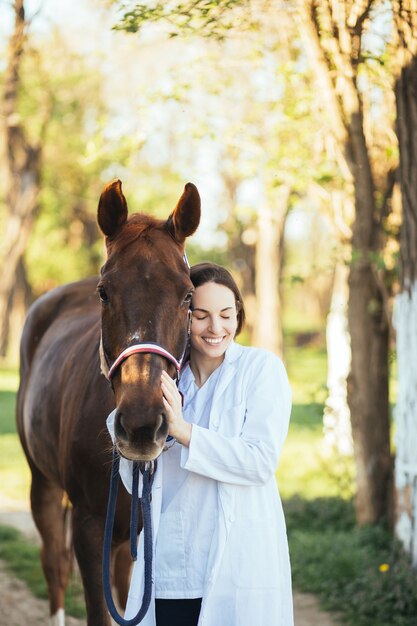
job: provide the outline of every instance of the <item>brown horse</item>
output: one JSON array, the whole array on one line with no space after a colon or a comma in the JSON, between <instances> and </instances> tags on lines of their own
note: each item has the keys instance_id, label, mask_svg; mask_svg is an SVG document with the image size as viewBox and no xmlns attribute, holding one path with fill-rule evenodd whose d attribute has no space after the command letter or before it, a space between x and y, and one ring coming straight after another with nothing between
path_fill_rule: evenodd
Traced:
<instances>
[{"instance_id":1,"label":"brown horse","mask_svg":"<svg viewBox=\"0 0 417 626\"><path fill-rule=\"evenodd\" d=\"M94 278L60 287L40 298L29 311L21 342L21 373L17 411L18 431L32 472L31 503L33 516L42 538L42 564L48 587L51 615L55 624L64 624L64 595L69 575L70 557L65 538L65 518L64 493L68 494L72 507L73 543L83 582L89 626L105 626L110 623L103 596L101 574L102 545L111 460L111 442L106 429L106 416L117 406L115 425L117 449L127 458L138 460L155 459L162 451L168 432L162 399L160 380L162 368L175 375L175 366L159 354L134 354L122 362L112 378L112 390L105 374L121 352L133 344L148 342L157 343L179 359L185 347L188 310L192 289L188 267L184 260L184 242L197 228L200 217L200 198L195 186L188 183L175 209L165 222L140 214L129 215L119 180L106 186L100 198L98 210L98 224L106 237L107 257L99 282ZM113 550L116 560L128 537L130 497L120 488L114 529ZM126 601L129 570L126 559L119 558L117 586L121 605Z\"/></svg>"}]
</instances>

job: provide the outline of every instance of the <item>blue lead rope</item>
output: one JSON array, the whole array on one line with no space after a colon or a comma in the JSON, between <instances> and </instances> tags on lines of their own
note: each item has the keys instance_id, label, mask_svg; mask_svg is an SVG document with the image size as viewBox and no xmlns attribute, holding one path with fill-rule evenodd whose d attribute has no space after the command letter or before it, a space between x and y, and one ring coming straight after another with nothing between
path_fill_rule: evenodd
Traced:
<instances>
[{"instance_id":1,"label":"blue lead rope","mask_svg":"<svg viewBox=\"0 0 417 626\"><path fill-rule=\"evenodd\" d=\"M143 523L144 559L144 591L141 606L136 616L128 620L124 619L118 612L114 603L111 590L110 571L111 547L119 479L119 457L114 449L107 513L106 518L103 549L102 570L103 586L106 603L111 617L121 626L137 626L144 618L148 610L152 595L152 567L153 553L151 507L151 491L157 462L145 465L133 462L132 498L130 522L130 546L132 559L136 561L137 555L138 499L139 470L143 476L143 486L141 500L142 519Z\"/></svg>"},{"instance_id":2,"label":"blue lead rope","mask_svg":"<svg viewBox=\"0 0 417 626\"><path fill-rule=\"evenodd\" d=\"M135 496L138 494L139 478L139 465L137 462L133 462L132 485L132 500L131 504L130 525L130 551L133 562L137 560L137 539L138 517L138 503Z\"/></svg>"}]
</instances>

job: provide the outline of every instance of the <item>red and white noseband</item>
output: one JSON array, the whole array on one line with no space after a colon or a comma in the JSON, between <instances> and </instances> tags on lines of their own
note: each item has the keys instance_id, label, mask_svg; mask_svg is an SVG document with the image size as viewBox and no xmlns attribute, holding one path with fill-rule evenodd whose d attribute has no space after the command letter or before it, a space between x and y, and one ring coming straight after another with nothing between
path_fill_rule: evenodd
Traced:
<instances>
[{"instance_id":1,"label":"red and white noseband","mask_svg":"<svg viewBox=\"0 0 417 626\"><path fill-rule=\"evenodd\" d=\"M113 363L108 372L108 379L111 380L120 364L131 355L138 353L153 353L164 357L176 367L177 373L181 370L183 356L179 361L170 353L165 349L156 344L148 343L142 343L140 344L135 344L123 350Z\"/></svg>"}]
</instances>

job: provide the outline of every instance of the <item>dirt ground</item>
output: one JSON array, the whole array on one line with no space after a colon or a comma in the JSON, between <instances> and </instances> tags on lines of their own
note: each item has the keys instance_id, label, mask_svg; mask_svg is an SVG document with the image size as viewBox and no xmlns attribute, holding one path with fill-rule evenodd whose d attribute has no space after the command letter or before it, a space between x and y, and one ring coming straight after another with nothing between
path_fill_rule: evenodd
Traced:
<instances>
[{"instance_id":1,"label":"dirt ground","mask_svg":"<svg viewBox=\"0 0 417 626\"><path fill-rule=\"evenodd\" d=\"M4 563L0 561L0 626L23 626L28 623L32 626L43 626L48 623L48 609L47 602L34 597L23 582L10 575L7 571ZM294 597L295 626L338 626L339 622L331 615L320 610L316 599L313 595L300 593L296 591ZM24 532L32 541L38 541L37 532L33 524L31 516L27 511L0 511L0 524L13 526ZM85 622L66 616L66 626L85 626Z\"/></svg>"}]
</instances>

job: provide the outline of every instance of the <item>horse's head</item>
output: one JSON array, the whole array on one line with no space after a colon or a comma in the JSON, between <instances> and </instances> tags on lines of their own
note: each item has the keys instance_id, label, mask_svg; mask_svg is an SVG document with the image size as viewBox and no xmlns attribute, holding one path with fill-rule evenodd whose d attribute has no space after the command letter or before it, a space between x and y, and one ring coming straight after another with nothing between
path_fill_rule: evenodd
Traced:
<instances>
[{"instance_id":1,"label":"horse's head","mask_svg":"<svg viewBox=\"0 0 417 626\"><path fill-rule=\"evenodd\" d=\"M122 193L120 180L106 186L100 198L98 210L98 223L106 238L107 260L101 271L101 278L97 287L102 305L102 331L101 352L102 370L106 375L123 351L133 345L147 343L159 345L179 361L186 345L188 312L193 288L184 254L185 239L196 231L200 218L200 198L196 187L188 182L176 207L167 220L158 220L142 214L135 214L128 218L127 203ZM176 372L174 363L165 357L152 353L134 353L111 370L111 379L116 400L115 433L117 450L127 458L135 460L154 460L163 449L168 432L162 399L160 379L162 368L174 376Z\"/></svg>"}]
</instances>

